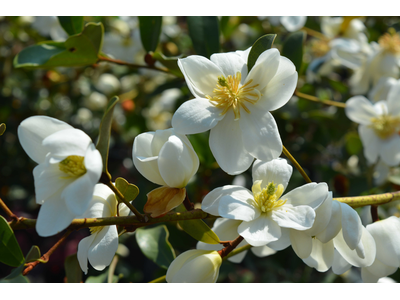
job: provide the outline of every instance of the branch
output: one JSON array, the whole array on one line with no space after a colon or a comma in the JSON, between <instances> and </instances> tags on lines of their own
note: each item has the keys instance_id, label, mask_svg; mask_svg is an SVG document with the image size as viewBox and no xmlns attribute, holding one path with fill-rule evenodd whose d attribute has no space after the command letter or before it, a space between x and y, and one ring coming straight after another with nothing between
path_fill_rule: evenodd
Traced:
<instances>
[{"instance_id":1,"label":"branch","mask_svg":"<svg viewBox=\"0 0 400 300\"><path fill-rule=\"evenodd\" d=\"M164 68L146 65L139 65L130 63L117 59L115 59L103 56L99 56L98 59L98 61L104 61L114 63L119 65L123 65L135 68L143 68L155 70L170 74L170 72L168 69Z\"/></svg>"},{"instance_id":2,"label":"branch","mask_svg":"<svg viewBox=\"0 0 400 300\"><path fill-rule=\"evenodd\" d=\"M323 104L330 105L342 108L343 108L347 107L345 103L329 100L323 100L311 95L305 94L300 92L296 90L295 93L295 95L301 98L309 100Z\"/></svg>"},{"instance_id":3,"label":"branch","mask_svg":"<svg viewBox=\"0 0 400 300\"><path fill-rule=\"evenodd\" d=\"M239 235L235 240L229 242L227 246L221 250L218 251L218 252L223 260L229 253L230 253L242 242L244 238L243 237Z\"/></svg>"},{"instance_id":4,"label":"branch","mask_svg":"<svg viewBox=\"0 0 400 300\"><path fill-rule=\"evenodd\" d=\"M18 220L18 218L8 207L3 201L0 197L0 206L5 213L12 219L16 221Z\"/></svg>"},{"instance_id":5,"label":"branch","mask_svg":"<svg viewBox=\"0 0 400 300\"><path fill-rule=\"evenodd\" d=\"M225 260L231 257L244 251L249 250L252 246L253 248L253 246L249 244L244 246L243 246L235 249L228 254L228 255L223 258L223 260Z\"/></svg>"},{"instance_id":6,"label":"branch","mask_svg":"<svg viewBox=\"0 0 400 300\"><path fill-rule=\"evenodd\" d=\"M324 40L329 41L329 38L327 37L323 34L319 32L314 30L307 27L304 27L300 30L304 30L308 35Z\"/></svg>"},{"instance_id":7,"label":"branch","mask_svg":"<svg viewBox=\"0 0 400 300\"><path fill-rule=\"evenodd\" d=\"M353 197L348 197L334 198L334 200L336 200L342 203L345 203L354 208L371 205L380 205L388 203L392 201L400 200L400 191L396 191L398 192L394 192L374 195L361 196Z\"/></svg>"},{"instance_id":8,"label":"branch","mask_svg":"<svg viewBox=\"0 0 400 300\"><path fill-rule=\"evenodd\" d=\"M290 153L285 147L286 146L282 146L283 148L283 152L288 159L293 163L296 168L301 174L308 184L312 182L311 180L300 165Z\"/></svg>"}]
</instances>

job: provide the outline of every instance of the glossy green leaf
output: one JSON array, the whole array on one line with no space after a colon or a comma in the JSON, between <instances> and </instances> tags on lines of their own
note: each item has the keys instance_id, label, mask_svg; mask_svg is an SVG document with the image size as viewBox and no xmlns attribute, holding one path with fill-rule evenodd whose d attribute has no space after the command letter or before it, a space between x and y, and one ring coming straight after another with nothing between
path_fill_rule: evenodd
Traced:
<instances>
[{"instance_id":1,"label":"glossy green leaf","mask_svg":"<svg viewBox=\"0 0 400 300\"><path fill-rule=\"evenodd\" d=\"M154 262L161 267L167 269L170 264L175 258L175 254L173 249L171 245L168 240L169 234L167 227L165 225L161 225L156 227L150 228L138 228L136 231L136 239L139 246L141 250L145 255L148 258Z\"/></svg>"},{"instance_id":2,"label":"glossy green leaf","mask_svg":"<svg viewBox=\"0 0 400 300\"><path fill-rule=\"evenodd\" d=\"M58 16L58 19L62 27L70 36L73 35L81 33L83 29L84 23L84 17L82 16Z\"/></svg>"},{"instance_id":3,"label":"glossy green leaf","mask_svg":"<svg viewBox=\"0 0 400 300\"><path fill-rule=\"evenodd\" d=\"M297 72L300 72L301 70L302 63L303 59L303 46L306 34L302 31L298 31L298 32L291 33L286 39L284 43L283 42L283 47L281 53L281 55L286 57L292 61L296 68Z\"/></svg>"},{"instance_id":4,"label":"glossy green leaf","mask_svg":"<svg viewBox=\"0 0 400 300\"><path fill-rule=\"evenodd\" d=\"M0 216L0 262L8 265L13 267L17 267L21 265L24 261L24 257L19 245L11 228L8 223L4 217Z\"/></svg>"},{"instance_id":5,"label":"glossy green leaf","mask_svg":"<svg viewBox=\"0 0 400 300\"><path fill-rule=\"evenodd\" d=\"M6 124L2 123L0 125L0 136L3 135L6 129Z\"/></svg>"},{"instance_id":6,"label":"glossy green leaf","mask_svg":"<svg viewBox=\"0 0 400 300\"><path fill-rule=\"evenodd\" d=\"M83 273L81 269L77 258L77 254L74 254L67 257L64 262L64 266L66 274L67 282L70 283L78 283L82 282L82 275Z\"/></svg>"},{"instance_id":7,"label":"glossy green leaf","mask_svg":"<svg viewBox=\"0 0 400 300\"><path fill-rule=\"evenodd\" d=\"M102 157L103 165L103 172L108 174L108 170L107 166L108 162L109 144L111 131L113 112L115 106L120 99L116 96L109 101L102 119L99 130L99 136L98 141L96 147L99 151Z\"/></svg>"},{"instance_id":8,"label":"glossy green leaf","mask_svg":"<svg viewBox=\"0 0 400 300\"><path fill-rule=\"evenodd\" d=\"M143 47L148 52L156 50L158 44L161 31L162 21L162 16L140 16L139 19L140 34Z\"/></svg>"},{"instance_id":9,"label":"glossy green leaf","mask_svg":"<svg viewBox=\"0 0 400 300\"><path fill-rule=\"evenodd\" d=\"M250 71L255 64L259 56L265 51L272 48L275 39L277 35L275 34L268 34L259 38L253 45L250 51L248 58L247 64L248 68L248 72L251 72Z\"/></svg>"},{"instance_id":10,"label":"glossy green leaf","mask_svg":"<svg viewBox=\"0 0 400 300\"><path fill-rule=\"evenodd\" d=\"M82 33L71 36L64 42L57 42L49 41L37 44L23 49L14 59L14 67L17 68L25 67L34 68L48 68L64 66L66 67L90 65L97 62L99 52L102 46L104 30L102 23L87 23Z\"/></svg>"},{"instance_id":11,"label":"glossy green leaf","mask_svg":"<svg viewBox=\"0 0 400 300\"><path fill-rule=\"evenodd\" d=\"M139 190L137 186L129 183L123 178L120 177L115 180L115 185L118 190L122 193L126 200L130 202L134 200L138 195L139 194Z\"/></svg>"},{"instance_id":12,"label":"glossy green leaf","mask_svg":"<svg viewBox=\"0 0 400 300\"><path fill-rule=\"evenodd\" d=\"M32 246L30 250L26 256L25 261L25 263L33 262L39 260L41 258L41 254L40 250L38 246L34 245L35 246Z\"/></svg>"},{"instance_id":13,"label":"glossy green leaf","mask_svg":"<svg viewBox=\"0 0 400 300\"><path fill-rule=\"evenodd\" d=\"M204 56L208 58L214 53L220 52L220 31L218 18L215 16L188 16L187 19L189 34L193 44L193 46L197 54Z\"/></svg>"},{"instance_id":14,"label":"glossy green leaf","mask_svg":"<svg viewBox=\"0 0 400 300\"><path fill-rule=\"evenodd\" d=\"M178 77L183 78L185 78L184 77L178 65L178 58L181 58L179 57L167 57L163 55L164 54L157 52L153 52L152 55L153 59L157 60L167 68L168 68L171 73Z\"/></svg>"}]
</instances>

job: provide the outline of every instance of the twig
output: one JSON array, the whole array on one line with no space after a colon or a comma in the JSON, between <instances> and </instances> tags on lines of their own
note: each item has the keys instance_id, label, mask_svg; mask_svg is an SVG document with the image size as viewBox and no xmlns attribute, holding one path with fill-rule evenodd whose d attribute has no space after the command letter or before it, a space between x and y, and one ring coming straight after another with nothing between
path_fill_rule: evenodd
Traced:
<instances>
[{"instance_id":1,"label":"twig","mask_svg":"<svg viewBox=\"0 0 400 300\"><path fill-rule=\"evenodd\" d=\"M296 90L295 93L295 95L301 98L302 98L316 102L323 104L344 108L346 107L346 105L345 103L329 100L323 100L311 95L305 94L300 92Z\"/></svg>"},{"instance_id":2,"label":"twig","mask_svg":"<svg viewBox=\"0 0 400 300\"><path fill-rule=\"evenodd\" d=\"M3 201L0 197L0 206L5 213L12 219L16 221L18 221L18 217L13 213Z\"/></svg>"},{"instance_id":3,"label":"twig","mask_svg":"<svg viewBox=\"0 0 400 300\"><path fill-rule=\"evenodd\" d=\"M301 174L305 180L309 183L313 182L311 180L300 165L290 153L285 147L286 146L282 146L283 148L283 152L288 159L294 164L297 169Z\"/></svg>"},{"instance_id":4,"label":"twig","mask_svg":"<svg viewBox=\"0 0 400 300\"><path fill-rule=\"evenodd\" d=\"M186 191L186 196L184 201L183 202L184 205L187 211L190 211L194 209L194 205L189 199L187 192L187 189Z\"/></svg>"},{"instance_id":5,"label":"twig","mask_svg":"<svg viewBox=\"0 0 400 300\"><path fill-rule=\"evenodd\" d=\"M218 251L222 259L228 255L230 253L242 242L244 238L242 236L238 236L235 240L229 242L226 247L221 250Z\"/></svg>"},{"instance_id":6,"label":"twig","mask_svg":"<svg viewBox=\"0 0 400 300\"><path fill-rule=\"evenodd\" d=\"M151 281L148 283L162 283L166 282L166 275L165 275L163 276L162 276Z\"/></svg>"}]
</instances>

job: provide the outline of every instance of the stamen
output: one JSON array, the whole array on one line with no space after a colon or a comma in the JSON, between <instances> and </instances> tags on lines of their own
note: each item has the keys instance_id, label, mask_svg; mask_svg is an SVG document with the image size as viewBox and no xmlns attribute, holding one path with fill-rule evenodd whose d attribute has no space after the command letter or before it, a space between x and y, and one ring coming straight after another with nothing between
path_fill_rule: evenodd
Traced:
<instances>
[{"instance_id":1,"label":"stamen","mask_svg":"<svg viewBox=\"0 0 400 300\"><path fill-rule=\"evenodd\" d=\"M387 139L400 130L400 117L395 117L391 115L385 114L382 115L376 118L371 118L371 124L369 127L373 129L376 134L382 139Z\"/></svg>"},{"instance_id":2,"label":"stamen","mask_svg":"<svg viewBox=\"0 0 400 300\"><path fill-rule=\"evenodd\" d=\"M254 197L254 205L259 208L263 212L268 212L277 208L284 205L287 200L280 199L281 196L284 190L282 183L277 186L272 182L269 183L266 188L261 190L261 181L256 181L253 185L252 189Z\"/></svg>"},{"instance_id":3,"label":"stamen","mask_svg":"<svg viewBox=\"0 0 400 300\"><path fill-rule=\"evenodd\" d=\"M81 176L86 173L86 169L84 163L84 157L80 156L72 155L66 158L59 163L59 169L70 176L66 177L77 177Z\"/></svg>"}]
</instances>

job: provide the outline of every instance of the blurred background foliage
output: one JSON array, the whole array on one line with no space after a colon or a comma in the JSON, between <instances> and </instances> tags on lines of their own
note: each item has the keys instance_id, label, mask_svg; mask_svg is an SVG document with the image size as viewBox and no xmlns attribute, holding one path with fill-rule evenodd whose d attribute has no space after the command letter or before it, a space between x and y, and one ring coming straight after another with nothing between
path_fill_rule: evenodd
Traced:
<instances>
[{"instance_id":1,"label":"blurred background foliage","mask_svg":"<svg viewBox=\"0 0 400 300\"><path fill-rule=\"evenodd\" d=\"M117 95L122 99L115 109L109 160L109 169L113 178L122 177L139 187L140 193L134 204L141 211L145 203L146 194L157 186L144 178L134 167L132 161L132 146L135 136L143 132L169 128L173 113L181 104L192 96L183 78L146 68L137 68L106 62L102 62L82 67L60 67L48 69L13 68L13 60L22 49L46 40L65 40L68 36L55 17L0 17L0 123L6 123L7 129L0 139L0 196L16 215L36 219L39 208L35 201L32 171L35 165L24 152L17 138L17 127L24 119L34 115L45 115L57 118L83 130L95 141L105 105L112 96ZM389 182L378 187L373 185L373 170L366 164L356 126L347 118L343 109L298 98L294 96L287 105L274 112L283 143L315 182L327 182L335 197L379 193L391 190L399 190L399 186ZM304 264L290 247L272 256L258 258L249 252L242 263L223 262L218 282L356 282L360 280L359 270L353 269L341 277L330 272L320 273ZM206 28L219 28L219 32L208 32L220 42L209 47L225 52L248 49L260 36L271 33L277 34L274 46L281 50L290 33L281 25L273 25L267 17L214 17L204 20ZM139 19L135 17L84 17L85 22L102 22L105 31L102 52L120 60L144 66L154 63L146 54L140 36ZM228 175L219 168L208 146L208 132L189 137L200 159L200 169L188 187L188 195L198 209L204 196L214 188L233 183L251 187L251 169L237 177ZM194 54L206 55L209 48L194 38L199 35L197 22L184 17L164 17L160 19L161 32L157 49L150 43L145 48L168 57L183 57ZM318 82L309 83L305 75L308 66L316 54L311 50L314 37L307 35L304 45L303 65L299 70L298 91L321 98L344 102L351 97L348 82L351 72L343 67L336 67L332 73L320 77ZM166 269L160 267L144 255L138 245L133 232L121 236L114 280L122 282L148 282L166 273ZM30 282L65 282L64 259L76 252L79 241L90 233L86 228L72 233L62 247L55 252L48 263L35 268L28 276ZM61 234L47 238L40 238L34 229L16 231L15 235L25 255L34 244L44 253L60 238ZM398 27L399 17L365 17L364 21L369 41L375 41L391 27ZM196 246L196 241L178 227L176 223L166 224L169 232L169 241L177 255ZM83 281L106 282L108 269L100 273L90 267L88 275L83 277ZM305 26L320 33L320 17L308 17ZM399 206L395 203L379 210L383 217L399 213ZM288 190L305 183L298 171L294 170ZM0 279L9 274L12 268L0 263ZM362 217L369 214L368 208L358 210ZM399 271L390 277L400 282Z\"/></svg>"}]
</instances>

